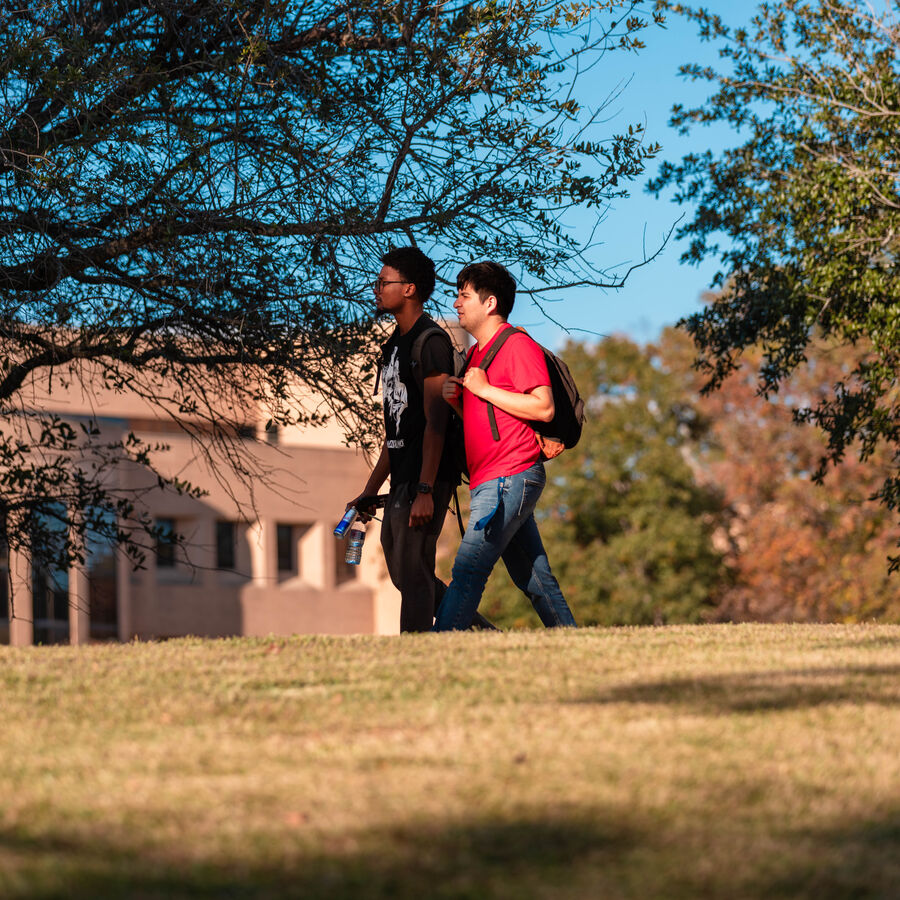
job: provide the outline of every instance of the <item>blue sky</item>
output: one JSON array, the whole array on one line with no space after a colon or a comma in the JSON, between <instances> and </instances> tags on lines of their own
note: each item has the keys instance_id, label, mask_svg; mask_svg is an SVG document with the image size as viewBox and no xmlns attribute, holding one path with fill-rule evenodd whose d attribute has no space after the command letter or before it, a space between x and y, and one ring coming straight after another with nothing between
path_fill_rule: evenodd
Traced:
<instances>
[{"instance_id":1,"label":"blue sky","mask_svg":"<svg viewBox=\"0 0 900 900\"><path fill-rule=\"evenodd\" d=\"M710 92L710 84L686 82L677 75L678 65L690 62L715 64L718 60L716 46L699 41L695 24L670 16L666 29L650 28L644 34L646 48L637 54L611 53L582 78L580 97L604 97L620 82L624 90L607 112L609 132L622 130L630 122L645 122L648 142L659 142L664 147L659 157L649 163L646 175L633 185L631 197L618 201L606 218L596 238L603 242L598 254L605 267L624 271L641 257L644 240L648 249L656 247L681 213L690 218L691 210L674 204L669 195L656 199L644 191L647 180L655 175L662 159L675 161L693 150L720 149L736 142L736 137L725 129L698 128L684 138L668 125L670 110L675 101L689 106L703 101ZM716 272L716 262L709 260L699 267L678 263L686 245L673 238L654 262L631 273L625 287L618 290L572 290L561 301L546 306L552 317L571 330L571 337L591 339L592 335L623 333L641 342L654 339L663 327L700 308L699 298ZM522 298L510 319L517 325L525 325L537 340L557 349L568 335L541 315ZM758 4L749 0L718 0L702 4L730 24L747 24Z\"/></svg>"}]
</instances>

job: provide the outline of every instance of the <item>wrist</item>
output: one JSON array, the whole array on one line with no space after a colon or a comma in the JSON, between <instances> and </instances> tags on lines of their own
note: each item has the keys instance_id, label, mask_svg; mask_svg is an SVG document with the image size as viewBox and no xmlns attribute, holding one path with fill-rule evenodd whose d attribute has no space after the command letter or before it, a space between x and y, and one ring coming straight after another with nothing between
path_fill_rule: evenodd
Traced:
<instances>
[{"instance_id":1,"label":"wrist","mask_svg":"<svg viewBox=\"0 0 900 900\"><path fill-rule=\"evenodd\" d=\"M415 492L418 494L432 494L432 484L427 481L419 481L415 486Z\"/></svg>"}]
</instances>

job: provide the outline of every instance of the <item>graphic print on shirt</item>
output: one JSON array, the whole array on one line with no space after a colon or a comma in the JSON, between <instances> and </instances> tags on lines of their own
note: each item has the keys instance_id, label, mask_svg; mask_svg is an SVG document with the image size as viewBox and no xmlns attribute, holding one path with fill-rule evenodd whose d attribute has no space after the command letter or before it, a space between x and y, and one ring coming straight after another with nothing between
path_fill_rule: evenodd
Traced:
<instances>
[{"instance_id":1,"label":"graphic print on shirt","mask_svg":"<svg viewBox=\"0 0 900 900\"><path fill-rule=\"evenodd\" d=\"M395 435L400 435L400 420L408 405L408 395L406 385L400 380L399 369L398 347L394 347L390 361L386 364L383 370L383 394L386 413L390 416L393 422L393 430ZM401 437L394 441L388 441L388 449L402 449L405 443Z\"/></svg>"}]
</instances>

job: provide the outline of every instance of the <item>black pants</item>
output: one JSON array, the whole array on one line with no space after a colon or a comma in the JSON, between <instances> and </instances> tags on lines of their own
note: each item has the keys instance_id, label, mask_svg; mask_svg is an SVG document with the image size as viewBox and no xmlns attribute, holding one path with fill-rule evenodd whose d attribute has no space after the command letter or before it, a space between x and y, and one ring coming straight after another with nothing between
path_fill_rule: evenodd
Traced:
<instances>
[{"instance_id":1,"label":"black pants","mask_svg":"<svg viewBox=\"0 0 900 900\"><path fill-rule=\"evenodd\" d=\"M438 482L433 487L434 513L429 524L412 528L409 525L410 508L415 497L415 486L411 484L392 486L385 509L381 531L381 541L387 566L392 582L401 594L400 632L418 632L431 630L436 609L445 592L445 585L435 575L436 544L443 525L453 488L449 483Z\"/></svg>"}]
</instances>

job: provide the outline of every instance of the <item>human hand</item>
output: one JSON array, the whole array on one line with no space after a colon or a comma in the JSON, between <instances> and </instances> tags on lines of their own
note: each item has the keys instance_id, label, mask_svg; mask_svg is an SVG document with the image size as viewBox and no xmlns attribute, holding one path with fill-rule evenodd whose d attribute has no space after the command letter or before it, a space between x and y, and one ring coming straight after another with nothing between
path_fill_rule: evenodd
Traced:
<instances>
[{"instance_id":1,"label":"human hand","mask_svg":"<svg viewBox=\"0 0 900 900\"><path fill-rule=\"evenodd\" d=\"M370 501L373 495L364 492L352 500L347 503L346 510L353 506L357 511L359 521L364 524L369 522L375 514L375 506L371 504L367 505L367 501Z\"/></svg>"},{"instance_id":2,"label":"human hand","mask_svg":"<svg viewBox=\"0 0 900 900\"><path fill-rule=\"evenodd\" d=\"M445 401L452 404L459 400L462 390L462 380L456 376L448 376L445 380L442 389L442 396Z\"/></svg>"},{"instance_id":3,"label":"human hand","mask_svg":"<svg viewBox=\"0 0 900 900\"><path fill-rule=\"evenodd\" d=\"M426 525L433 519L434 507L433 495L429 493L417 493L410 510L409 527L416 527Z\"/></svg>"},{"instance_id":4,"label":"human hand","mask_svg":"<svg viewBox=\"0 0 900 900\"><path fill-rule=\"evenodd\" d=\"M483 398L486 389L490 387L486 372L483 369L477 368L471 368L466 371L462 382L464 387L476 396Z\"/></svg>"}]
</instances>

